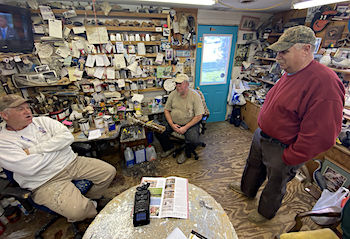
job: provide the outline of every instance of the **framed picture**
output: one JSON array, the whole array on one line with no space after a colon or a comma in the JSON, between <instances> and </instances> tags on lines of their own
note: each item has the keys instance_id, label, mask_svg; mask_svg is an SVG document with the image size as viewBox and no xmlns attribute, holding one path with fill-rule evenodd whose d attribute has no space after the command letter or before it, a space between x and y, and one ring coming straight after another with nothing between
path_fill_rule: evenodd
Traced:
<instances>
[{"instance_id":1,"label":"framed picture","mask_svg":"<svg viewBox=\"0 0 350 239\"><path fill-rule=\"evenodd\" d=\"M350 173L347 171L339 164L327 157L325 157L325 159L322 165L321 173L326 181L327 189L333 192L337 191L340 187L344 186L345 187L349 187L350 183Z\"/></svg>"},{"instance_id":2,"label":"framed picture","mask_svg":"<svg viewBox=\"0 0 350 239\"><path fill-rule=\"evenodd\" d=\"M247 33L243 34L243 40L249 40L253 39L253 33Z\"/></svg>"},{"instance_id":3,"label":"framed picture","mask_svg":"<svg viewBox=\"0 0 350 239\"><path fill-rule=\"evenodd\" d=\"M331 19L334 20L349 20L350 18L349 8L349 4L342 3L338 3L335 10L339 12L340 13L342 13L339 16L335 16Z\"/></svg>"},{"instance_id":4,"label":"framed picture","mask_svg":"<svg viewBox=\"0 0 350 239\"><path fill-rule=\"evenodd\" d=\"M326 48L330 46L331 45L333 45L334 48L337 44L337 41L341 38L345 25L331 25L333 26L329 26L326 28L326 32L323 41L323 45L321 46Z\"/></svg>"},{"instance_id":5,"label":"framed picture","mask_svg":"<svg viewBox=\"0 0 350 239\"><path fill-rule=\"evenodd\" d=\"M242 16L240 25L239 30L251 31L255 31L257 29L260 18L248 16Z\"/></svg>"},{"instance_id":6,"label":"framed picture","mask_svg":"<svg viewBox=\"0 0 350 239\"><path fill-rule=\"evenodd\" d=\"M165 56L165 60L170 61L168 60L173 60L173 49L166 49L165 52L166 52Z\"/></svg>"},{"instance_id":7,"label":"framed picture","mask_svg":"<svg viewBox=\"0 0 350 239\"><path fill-rule=\"evenodd\" d=\"M337 51L335 52L334 57L346 57L347 59L348 54L350 51L350 49L348 48L337 48Z\"/></svg>"},{"instance_id":8,"label":"framed picture","mask_svg":"<svg viewBox=\"0 0 350 239\"><path fill-rule=\"evenodd\" d=\"M43 65L35 67L36 74L37 73L41 73L42 72L49 71L50 70L48 66L49 65Z\"/></svg>"},{"instance_id":9,"label":"framed picture","mask_svg":"<svg viewBox=\"0 0 350 239\"><path fill-rule=\"evenodd\" d=\"M170 34L170 29L168 28L163 28L163 36L169 36Z\"/></svg>"},{"instance_id":10,"label":"framed picture","mask_svg":"<svg viewBox=\"0 0 350 239\"><path fill-rule=\"evenodd\" d=\"M322 37L316 37L315 49L314 54L317 54L322 41Z\"/></svg>"}]
</instances>

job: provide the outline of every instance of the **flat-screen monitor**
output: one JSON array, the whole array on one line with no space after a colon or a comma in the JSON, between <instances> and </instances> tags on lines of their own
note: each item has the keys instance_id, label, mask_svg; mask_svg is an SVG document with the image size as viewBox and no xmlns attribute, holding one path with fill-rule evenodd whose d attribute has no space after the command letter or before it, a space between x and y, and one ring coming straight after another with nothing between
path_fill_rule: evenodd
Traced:
<instances>
[{"instance_id":1,"label":"flat-screen monitor","mask_svg":"<svg viewBox=\"0 0 350 239\"><path fill-rule=\"evenodd\" d=\"M0 52L18 52L29 53L32 51L34 44L31 17L31 13L29 9L0 4Z\"/></svg>"}]
</instances>

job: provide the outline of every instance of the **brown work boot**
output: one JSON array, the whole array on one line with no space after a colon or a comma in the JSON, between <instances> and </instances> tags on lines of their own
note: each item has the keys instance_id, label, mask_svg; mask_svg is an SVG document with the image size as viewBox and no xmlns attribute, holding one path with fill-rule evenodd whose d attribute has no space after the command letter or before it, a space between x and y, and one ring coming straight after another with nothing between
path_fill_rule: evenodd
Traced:
<instances>
[{"instance_id":1,"label":"brown work boot","mask_svg":"<svg viewBox=\"0 0 350 239\"><path fill-rule=\"evenodd\" d=\"M160 155L161 158L164 158L168 156L176 150L176 149L175 145L173 148L162 153Z\"/></svg>"}]
</instances>

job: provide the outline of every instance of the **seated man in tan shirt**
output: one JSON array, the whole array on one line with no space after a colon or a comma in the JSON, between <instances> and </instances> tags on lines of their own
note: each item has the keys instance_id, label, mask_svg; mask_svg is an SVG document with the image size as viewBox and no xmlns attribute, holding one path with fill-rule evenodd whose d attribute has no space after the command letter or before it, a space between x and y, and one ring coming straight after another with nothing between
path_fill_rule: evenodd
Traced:
<instances>
[{"instance_id":1,"label":"seated man in tan shirt","mask_svg":"<svg viewBox=\"0 0 350 239\"><path fill-rule=\"evenodd\" d=\"M189 79L187 75L183 74L178 74L175 80L176 86L176 91L171 92L166 103L164 111L167 123L166 125L166 129L162 134L156 133L155 134L161 145L164 152L161 155L162 158L171 154L175 149L173 142L169 139L169 135L174 131L185 136L185 142L186 144L184 152L176 159L179 164L183 163L186 159L191 157L191 152L199 145L199 126L198 124L202 117L204 110L202 102L197 92L189 88Z\"/></svg>"}]
</instances>

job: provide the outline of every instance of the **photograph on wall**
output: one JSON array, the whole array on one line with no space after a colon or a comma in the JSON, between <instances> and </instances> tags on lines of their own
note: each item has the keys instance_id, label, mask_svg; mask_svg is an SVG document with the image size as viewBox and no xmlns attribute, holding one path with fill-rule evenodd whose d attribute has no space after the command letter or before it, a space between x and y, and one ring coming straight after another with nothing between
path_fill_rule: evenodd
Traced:
<instances>
[{"instance_id":1,"label":"photograph on wall","mask_svg":"<svg viewBox=\"0 0 350 239\"><path fill-rule=\"evenodd\" d=\"M342 34L343 31L345 26L343 25L339 25L335 26L329 26L326 28L326 32L323 40L323 44L322 47L328 47L332 45L333 45L334 48L337 44L337 41L341 38Z\"/></svg>"},{"instance_id":2,"label":"photograph on wall","mask_svg":"<svg viewBox=\"0 0 350 239\"><path fill-rule=\"evenodd\" d=\"M338 15L340 16L335 16L331 19L334 20L339 20L343 21L344 20L348 20L350 19L349 4L342 3L338 3L335 9L337 11L342 14Z\"/></svg>"},{"instance_id":3,"label":"photograph on wall","mask_svg":"<svg viewBox=\"0 0 350 239\"><path fill-rule=\"evenodd\" d=\"M243 34L243 40L252 40L253 38L253 33L247 33Z\"/></svg>"},{"instance_id":4,"label":"photograph on wall","mask_svg":"<svg viewBox=\"0 0 350 239\"><path fill-rule=\"evenodd\" d=\"M350 183L348 179L350 177L350 173L344 169L338 164L336 164L328 158L327 159L327 156L322 165L321 172L326 182L327 189L333 192L337 191L340 187L344 186L345 187L349 187Z\"/></svg>"},{"instance_id":5,"label":"photograph on wall","mask_svg":"<svg viewBox=\"0 0 350 239\"><path fill-rule=\"evenodd\" d=\"M249 45L245 44L237 44L236 48L235 57L234 67L239 66L241 66L243 61L244 61L248 58L249 54L250 44Z\"/></svg>"},{"instance_id":6,"label":"photograph on wall","mask_svg":"<svg viewBox=\"0 0 350 239\"><path fill-rule=\"evenodd\" d=\"M173 60L173 49L166 49L165 52L166 50L165 60L170 61L168 60Z\"/></svg>"},{"instance_id":7,"label":"photograph on wall","mask_svg":"<svg viewBox=\"0 0 350 239\"><path fill-rule=\"evenodd\" d=\"M260 18L248 16L242 16L241 20L241 24L240 25L239 30L251 31L255 31L257 29Z\"/></svg>"},{"instance_id":8,"label":"photograph on wall","mask_svg":"<svg viewBox=\"0 0 350 239\"><path fill-rule=\"evenodd\" d=\"M314 17L314 16L318 11L319 13L319 9L323 6L318 6L314 7L311 7L307 9L307 14L305 22L311 22Z\"/></svg>"},{"instance_id":9,"label":"photograph on wall","mask_svg":"<svg viewBox=\"0 0 350 239\"><path fill-rule=\"evenodd\" d=\"M314 54L317 54L320 47L322 41L322 37L316 37L316 41L315 46Z\"/></svg>"}]
</instances>

